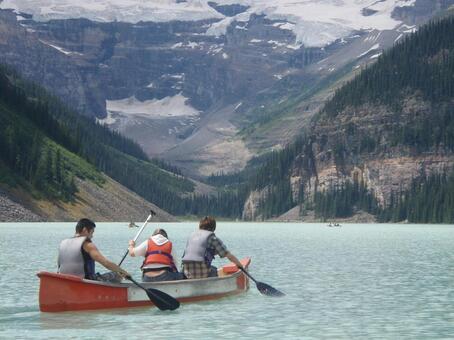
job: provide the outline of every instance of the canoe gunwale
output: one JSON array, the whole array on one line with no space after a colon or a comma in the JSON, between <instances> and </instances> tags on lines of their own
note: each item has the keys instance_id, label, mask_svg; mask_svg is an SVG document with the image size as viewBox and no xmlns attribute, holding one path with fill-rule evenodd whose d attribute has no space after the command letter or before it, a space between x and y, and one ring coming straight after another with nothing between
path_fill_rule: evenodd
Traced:
<instances>
[{"instance_id":1,"label":"canoe gunwale","mask_svg":"<svg viewBox=\"0 0 454 340\"><path fill-rule=\"evenodd\" d=\"M105 286L112 287L123 288L136 287L132 282L114 283L105 281L101 281L85 279L73 275L56 273L44 271L41 271L36 274L39 278L46 276L49 276L57 278L61 280L67 280L89 284ZM189 279L169 281L153 282L141 282L141 286L142 285L147 288L154 288L158 289L159 286L164 286L169 284L184 285L190 283L217 281L228 280L233 277L237 277L242 275L242 271L238 270L231 274L227 274L224 276L212 277L197 279ZM250 265L250 257L242 260L243 264L246 268ZM220 268L228 267L230 265L227 265Z\"/></svg>"},{"instance_id":2,"label":"canoe gunwale","mask_svg":"<svg viewBox=\"0 0 454 340\"><path fill-rule=\"evenodd\" d=\"M60 280L66 280L83 283L91 285L98 285L110 287L122 288L126 288L135 287L133 283L129 282L119 283L114 283L106 281L100 281L85 279L76 276L64 274L59 274L51 272L42 271L36 274L36 275L41 278L45 276L49 276L57 278ZM213 277L198 279L189 279L169 281L153 282L140 282L140 284L147 288L154 288L158 289L159 286L165 286L169 284L184 285L190 283L217 281L228 280L234 277L238 277L243 273L240 271L235 272L235 273L220 277Z\"/></svg>"},{"instance_id":3,"label":"canoe gunwale","mask_svg":"<svg viewBox=\"0 0 454 340\"><path fill-rule=\"evenodd\" d=\"M76 276L42 271L36 274L40 278L39 301L39 307L42 312L57 312L91 310L152 306L152 303L143 291L130 282L116 283L83 279ZM222 276L199 279L191 279L157 282L143 282L142 285L146 288L152 288L160 290L174 297L181 302L190 302L214 300L243 293L249 289L249 278L233 264L229 264L222 267ZM250 258L246 258L240 261L246 269L250 263Z\"/></svg>"}]
</instances>

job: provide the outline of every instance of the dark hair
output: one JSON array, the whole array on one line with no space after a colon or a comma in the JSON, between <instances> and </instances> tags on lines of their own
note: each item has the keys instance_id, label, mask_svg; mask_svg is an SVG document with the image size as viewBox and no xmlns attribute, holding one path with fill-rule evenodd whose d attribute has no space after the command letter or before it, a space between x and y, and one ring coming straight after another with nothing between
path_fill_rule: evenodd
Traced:
<instances>
[{"instance_id":1,"label":"dark hair","mask_svg":"<svg viewBox=\"0 0 454 340\"><path fill-rule=\"evenodd\" d=\"M216 221L213 217L209 216L205 216L204 218L200 220L199 225L199 229L201 229L214 232L216 228Z\"/></svg>"},{"instance_id":2,"label":"dark hair","mask_svg":"<svg viewBox=\"0 0 454 340\"><path fill-rule=\"evenodd\" d=\"M165 230L160 228L156 228L152 235L153 236L154 236L158 234L159 234L167 238L168 238L167 234Z\"/></svg>"},{"instance_id":3,"label":"dark hair","mask_svg":"<svg viewBox=\"0 0 454 340\"><path fill-rule=\"evenodd\" d=\"M89 231L90 231L96 227L95 223L89 219L85 218L83 218L79 220L76 226L76 233L81 233L83 229L84 228L85 228Z\"/></svg>"}]
</instances>

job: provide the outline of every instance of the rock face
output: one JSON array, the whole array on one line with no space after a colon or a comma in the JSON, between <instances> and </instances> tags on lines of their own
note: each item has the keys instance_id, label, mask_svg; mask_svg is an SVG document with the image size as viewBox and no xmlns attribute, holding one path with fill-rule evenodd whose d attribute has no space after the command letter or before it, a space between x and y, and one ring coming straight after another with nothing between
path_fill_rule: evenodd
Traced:
<instances>
[{"instance_id":1,"label":"rock face","mask_svg":"<svg viewBox=\"0 0 454 340\"><path fill-rule=\"evenodd\" d=\"M448 173L454 169L454 154L435 148L422 152L410 147L394 146L392 133L402 124L419 119L419 117L429 117L437 108L420 98L417 93L408 95L404 101L401 112L397 114L382 106L366 104L356 109L349 108L340 113L335 119L323 119L309 131L313 138L306 145L304 150L293 162L290 179L289 179L294 199L298 197L302 187L306 203L313 201L315 193L350 182L364 183L373 194L382 208L389 203L392 194L408 189L413 179L431 175ZM264 199L266 190L251 193L244 207L243 218L247 220L261 219L258 207L259 201ZM304 218L293 210L279 218L282 220ZM374 147L370 146L371 141L379 141ZM361 144L364 149L359 151L357 146Z\"/></svg>"},{"instance_id":2,"label":"rock face","mask_svg":"<svg viewBox=\"0 0 454 340\"><path fill-rule=\"evenodd\" d=\"M193 174L207 175L213 172L238 170L242 168L255 152L285 144L295 136L318 106L311 102L305 105L310 109L300 108L291 124L286 121L279 121L274 124L273 131L252 136L237 133L252 124L266 120L266 108L272 103L284 101L294 95L318 85L346 67L348 71L373 61L383 48L389 47L404 34L431 17L435 11L448 7L453 1L416 0L415 5L396 8L392 15L403 23L392 30L356 31L323 47L297 44L297 35L285 18L248 13L247 21L239 18L249 7L239 4L208 3L224 20L210 19L195 21L178 21L125 23L118 21L102 23L81 19L52 20L45 22L34 21L24 14L16 22L16 13L0 10L0 61L12 65L26 77L43 85L83 114L101 119L103 123L138 141L149 155L163 158ZM373 20L376 13L370 9L362 15ZM220 29L226 24L225 32L217 34L216 28ZM327 98L322 96L316 102Z\"/></svg>"},{"instance_id":3,"label":"rock face","mask_svg":"<svg viewBox=\"0 0 454 340\"><path fill-rule=\"evenodd\" d=\"M249 196L244 205L242 219L245 220L253 220L255 219L260 220L261 218L260 214L258 212L259 203L260 199L265 197L265 189L260 192L254 191L249 194Z\"/></svg>"},{"instance_id":4,"label":"rock face","mask_svg":"<svg viewBox=\"0 0 454 340\"><path fill-rule=\"evenodd\" d=\"M3 191L0 191L0 222L40 222L45 220L43 217L39 216L25 207L19 203L11 199L10 195Z\"/></svg>"},{"instance_id":5,"label":"rock face","mask_svg":"<svg viewBox=\"0 0 454 340\"><path fill-rule=\"evenodd\" d=\"M151 208L156 214L151 220L156 221L165 222L176 221L176 218L159 208L143 199L108 177L104 177L106 181L101 187L91 182L76 179L76 183L78 190L75 201L66 203L60 202L52 202L45 200L36 200L25 192L13 191L7 197L6 193L0 193L0 222L68 221L76 221L83 217L89 218L97 222L108 221L119 222L117 221L132 222L143 221L149 214Z\"/></svg>"},{"instance_id":6,"label":"rock face","mask_svg":"<svg viewBox=\"0 0 454 340\"><path fill-rule=\"evenodd\" d=\"M329 119L321 120L313 132L314 138L310 155L313 155L316 171L307 177L307 168L300 178L309 178L305 186L305 193L312 194L317 190L323 190L333 185L339 185L346 180L362 182L373 191L380 204L384 205L388 202L392 192L397 192L408 187L412 180L421 176L426 176L448 172L453 168L454 155L434 148L421 153L415 148L393 144L394 137L393 133L403 124L414 122L422 117L429 117L437 108L422 99L415 93L406 96L400 113L395 113L383 106L366 104L356 109L349 108L337 116L335 126Z\"/></svg>"}]
</instances>

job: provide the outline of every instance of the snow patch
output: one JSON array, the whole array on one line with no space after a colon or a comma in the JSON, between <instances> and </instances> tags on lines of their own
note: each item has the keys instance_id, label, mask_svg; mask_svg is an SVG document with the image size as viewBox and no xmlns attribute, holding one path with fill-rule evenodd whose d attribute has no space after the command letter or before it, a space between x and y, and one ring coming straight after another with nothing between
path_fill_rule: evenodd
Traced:
<instances>
[{"instance_id":1,"label":"snow patch","mask_svg":"<svg viewBox=\"0 0 454 340\"><path fill-rule=\"evenodd\" d=\"M201 48L203 47L199 44L198 43L189 41L185 44L181 42L175 44L171 46L171 49L186 48L194 49L198 47Z\"/></svg>"},{"instance_id":2,"label":"snow patch","mask_svg":"<svg viewBox=\"0 0 454 340\"><path fill-rule=\"evenodd\" d=\"M201 45L195 42L190 42L186 45L190 48L193 49L200 46Z\"/></svg>"},{"instance_id":3,"label":"snow patch","mask_svg":"<svg viewBox=\"0 0 454 340\"><path fill-rule=\"evenodd\" d=\"M361 54L356 57L359 58L360 58L372 51L375 50L379 49L380 44L379 46L379 44L376 44L374 45L368 50Z\"/></svg>"},{"instance_id":4,"label":"snow patch","mask_svg":"<svg viewBox=\"0 0 454 340\"><path fill-rule=\"evenodd\" d=\"M78 52L69 51L64 49L63 48L56 45L54 45L41 39L39 39L40 42L53 48L66 55L84 55Z\"/></svg>"},{"instance_id":5,"label":"snow patch","mask_svg":"<svg viewBox=\"0 0 454 340\"><path fill-rule=\"evenodd\" d=\"M180 93L176 95L159 99L140 101L134 96L128 98L117 100L106 100L106 109L108 113L107 118L98 121L103 124L112 124L116 122L116 116L119 116L132 118L137 117L160 119L158 118L180 117L197 116L201 113L187 103L188 98L187 98Z\"/></svg>"},{"instance_id":6,"label":"snow patch","mask_svg":"<svg viewBox=\"0 0 454 340\"><path fill-rule=\"evenodd\" d=\"M274 23L273 26L283 30L288 30L292 31L294 29L295 25L295 24L287 22L282 22L278 23Z\"/></svg>"},{"instance_id":7,"label":"snow patch","mask_svg":"<svg viewBox=\"0 0 454 340\"><path fill-rule=\"evenodd\" d=\"M275 45L271 48L275 49L279 47L284 47L290 49L296 50L300 48L301 46L301 44L290 45L286 43L284 43L277 41L273 40L269 40L268 43L268 44Z\"/></svg>"},{"instance_id":8,"label":"snow patch","mask_svg":"<svg viewBox=\"0 0 454 340\"><path fill-rule=\"evenodd\" d=\"M394 44L395 43L402 38L403 34L401 34L394 40Z\"/></svg>"},{"instance_id":9,"label":"snow patch","mask_svg":"<svg viewBox=\"0 0 454 340\"><path fill-rule=\"evenodd\" d=\"M177 74L169 75L170 78L178 79L179 80L183 80L185 76L185 74L184 73L181 73Z\"/></svg>"},{"instance_id":10,"label":"snow patch","mask_svg":"<svg viewBox=\"0 0 454 340\"><path fill-rule=\"evenodd\" d=\"M211 46L208 52L208 54L210 54L214 55L219 53L222 52L222 48L211 48Z\"/></svg>"},{"instance_id":11,"label":"snow patch","mask_svg":"<svg viewBox=\"0 0 454 340\"><path fill-rule=\"evenodd\" d=\"M374 59L379 57L382 53L381 52L374 55L371 56L370 59Z\"/></svg>"}]
</instances>

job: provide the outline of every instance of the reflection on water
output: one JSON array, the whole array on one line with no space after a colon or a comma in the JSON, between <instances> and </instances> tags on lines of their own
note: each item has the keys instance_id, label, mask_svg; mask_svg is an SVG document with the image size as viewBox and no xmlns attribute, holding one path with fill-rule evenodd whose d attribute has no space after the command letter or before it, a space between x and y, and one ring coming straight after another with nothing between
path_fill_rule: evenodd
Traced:
<instances>
[{"instance_id":1,"label":"reflection on water","mask_svg":"<svg viewBox=\"0 0 454 340\"><path fill-rule=\"evenodd\" d=\"M215 301L185 304L176 312L163 312L150 307L86 312L42 313L38 310L38 279L34 274L39 270L55 271L56 254L59 241L73 233L74 225L66 223L0 224L0 250L4 260L0 266L0 338L83 338L104 339L125 337L169 339L205 339L215 337L226 339L271 339L320 338L341 339L362 338L373 339L394 338L405 339L454 338L454 252L454 226L380 225L345 225L341 228L328 228L323 224L219 223L217 234L237 257L252 256L250 272L257 280L269 284L287 294L281 298L272 298L261 295L253 282L248 293ZM120 223L108 224L98 223L94 241L104 254L116 262L120 260L127 246L127 241L137 232ZM168 231L177 251L181 254L189 234L196 227L196 223L160 224ZM123 266L139 278L140 259L128 258ZM28 244L26 256L14 245L24 244ZM215 265L222 265L225 260L216 260Z\"/></svg>"}]
</instances>

